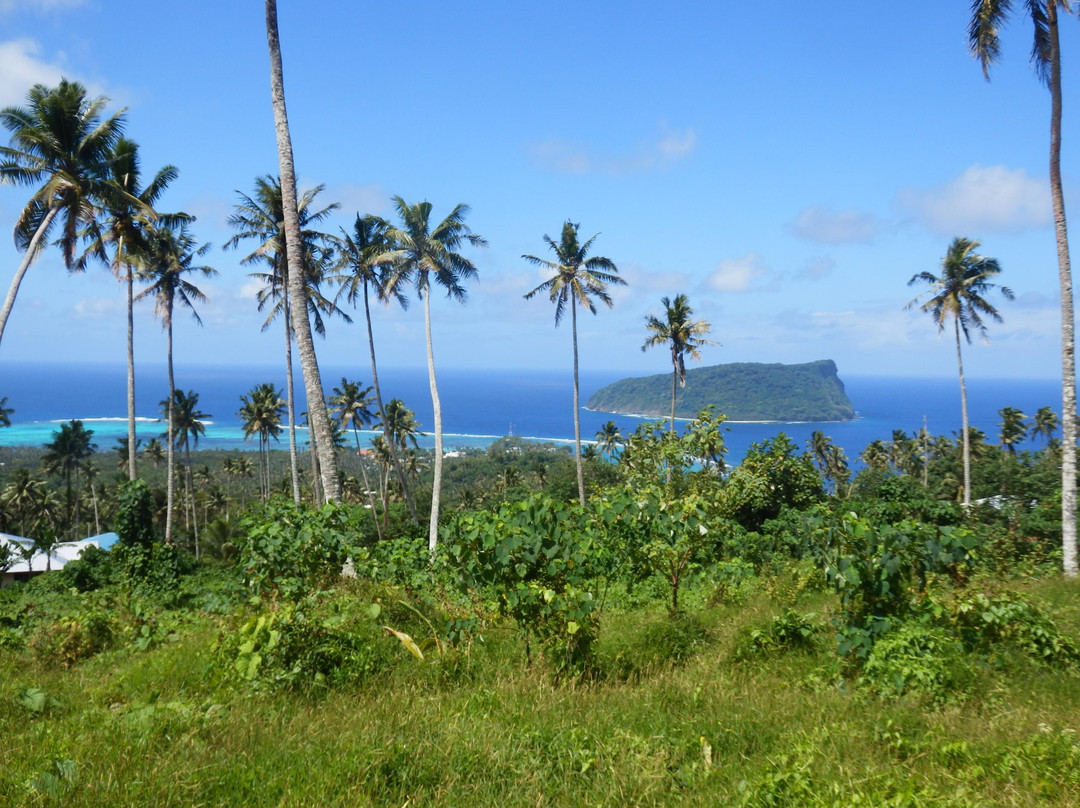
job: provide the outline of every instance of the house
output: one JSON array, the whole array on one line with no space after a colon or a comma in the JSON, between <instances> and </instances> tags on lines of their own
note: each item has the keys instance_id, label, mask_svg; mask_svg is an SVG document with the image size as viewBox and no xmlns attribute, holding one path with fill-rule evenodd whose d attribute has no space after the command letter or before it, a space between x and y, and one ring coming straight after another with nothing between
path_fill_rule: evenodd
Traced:
<instances>
[{"instance_id":1,"label":"house","mask_svg":"<svg viewBox=\"0 0 1080 808\"><path fill-rule=\"evenodd\" d=\"M117 534L110 532L72 542L63 542L56 545L48 557L41 551L33 552L27 559L35 540L10 534L0 533L0 545L6 545L11 548L14 561L0 576L0 588L16 581L26 581L48 569L55 570L63 568L69 561L78 559L87 547L97 547L103 550L109 550L118 540Z\"/></svg>"}]
</instances>

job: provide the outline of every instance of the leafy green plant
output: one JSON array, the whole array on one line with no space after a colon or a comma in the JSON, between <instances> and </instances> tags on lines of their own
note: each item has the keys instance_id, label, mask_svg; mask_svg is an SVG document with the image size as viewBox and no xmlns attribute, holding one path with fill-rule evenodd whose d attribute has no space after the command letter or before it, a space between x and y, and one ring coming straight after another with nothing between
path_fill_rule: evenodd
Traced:
<instances>
[{"instance_id":1,"label":"leafy green plant","mask_svg":"<svg viewBox=\"0 0 1080 808\"><path fill-rule=\"evenodd\" d=\"M859 682L883 696L895 697L910 693L921 694L939 703L955 699L970 682L970 675L962 657L962 645L939 628L930 627L916 621L909 621L890 632L875 643L863 667Z\"/></svg>"},{"instance_id":2,"label":"leafy green plant","mask_svg":"<svg viewBox=\"0 0 1080 808\"><path fill-rule=\"evenodd\" d=\"M962 640L968 648L988 652L1003 644L1015 647L1031 658L1051 666L1068 667L1080 662L1080 647L1074 639L1062 632L1053 620L1041 608L1017 595L1008 593L994 596L978 593L956 603L952 608L952 619Z\"/></svg>"},{"instance_id":3,"label":"leafy green plant","mask_svg":"<svg viewBox=\"0 0 1080 808\"><path fill-rule=\"evenodd\" d=\"M584 671L590 663L591 647L597 631L596 602L587 587L591 560L599 551L580 507L554 501L541 495L534 495L519 503L500 505L496 511L463 514L441 530L450 563L458 572L460 585L467 590L483 590L493 599L500 613L513 618L528 638L535 638L549 655L557 673Z\"/></svg>"},{"instance_id":4,"label":"leafy green plant","mask_svg":"<svg viewBox=\"0 0 1080 808\"><path fill-rule=\"evenodd\" d=\"M354 543L351 538L361 533L350 523L356 516L350 507L331 503L317 509L297 505L285 499L275 499L248 512L243 518L240 537L236 540L239 552L238 562L250 589L257 594L269 594L294 600L339 575Z\"/></svg>"},{"instance_id":5,"label":"leafy green plant","mask_svg":"<svg viewBox=\"0 0 1080 808\"><path fill-rule=\"evenodd\" d=\"M773 618L769 623L762 627L748 627L736 640L734 656L737 660L747 660L763 654L793 651L809 651L814 649L820 630L816 614L810 613L800 614L789 608Z\"/></svg>"}]
</instances>

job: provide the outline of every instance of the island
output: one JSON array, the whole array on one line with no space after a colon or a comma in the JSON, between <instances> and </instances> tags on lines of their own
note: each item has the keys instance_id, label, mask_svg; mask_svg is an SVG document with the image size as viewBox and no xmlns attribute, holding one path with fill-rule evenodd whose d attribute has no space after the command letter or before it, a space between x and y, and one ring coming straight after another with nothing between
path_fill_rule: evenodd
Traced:
<instances>
[{"instance_id":1,"label":"island","mask_svg":"<svg viewBox=\"0 0 1080 808\"><path fill-rule=\"evenodd\" d=\"M676 417L693 418L709 404L733 421L772 421L805 422L846 421L855 418L855 412L832 359L799 364L733 363L687 369L685 386L678 391ZM586 403L589 410L627 415L667 417L671 411L672 373L622 379L595 392Z\"/></svg>"}]
</instances>

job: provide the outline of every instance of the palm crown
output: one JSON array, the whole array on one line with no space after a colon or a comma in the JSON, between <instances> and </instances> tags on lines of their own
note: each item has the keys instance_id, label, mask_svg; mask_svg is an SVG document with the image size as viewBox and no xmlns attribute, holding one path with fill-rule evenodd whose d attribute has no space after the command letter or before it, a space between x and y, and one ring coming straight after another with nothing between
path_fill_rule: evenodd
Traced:
<instances>
[{"instance_id":1,"label":"palm crown","mask_svg":"<svg viewBox=\"0 0 1080 808\"><path fill-rule=\"evenodd\" d=\"M554 275L523 296L528 300L540 292L548 292L551 302L555 304L555 322L559 323L564 313L566 304L571 298L581 305L587 307L591 313L596 313L594 298L601 300L610 308L613 303L605 288L608 284L625 285L613 261L605 257L588 255L597 235L580 244L578 237L579 224L567 220L563 226L560 240L557 244L547 233L542 238L555 254L556 260L552 261L529 255L521 256L526 260L536 265L550 268L555 271Z\"/></svg>"}]
</instances>

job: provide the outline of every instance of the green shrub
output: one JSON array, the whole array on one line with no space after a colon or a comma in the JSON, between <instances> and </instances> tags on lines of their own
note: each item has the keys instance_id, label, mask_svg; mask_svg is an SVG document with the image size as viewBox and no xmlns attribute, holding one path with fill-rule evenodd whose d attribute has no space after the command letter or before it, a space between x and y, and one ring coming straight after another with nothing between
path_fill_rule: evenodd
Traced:
<instances>
[{"instance_id":1,"label":"green shrub","mask_svg":"<svg viewBox=\"0 0 1080 808\"><path fill-rule=\"evenodd\" d=\"M990 653L1002 645L1014 647L1030 658L1054 667L1070 667L1080 661L1080 647L1075 640L1062 632L1051 618L1039 607L1014 594L991 596L979 593L955 604L952 609L953 620L963 642L970 649Z\"/></svg>"},{"instance_id":2,"label":"green shrub","mask_svg":"<svg viewBox=\"0 0 1080 808\"><path fill-rule=\"evenodd\" d=\"M79 661L109 648L113 643L116 627L114 617L110 610L99 605L93 606L89 605L76 613L62 616L37 626L28 643L38 658L47 664L68 667Z\"/></svg>"},{"instance_id":3,"label":"green shrub","mask_svg":"<svg viewBox=\"0 0 1080 808\"><path fill-rule=\"evenodd\" d=\"M962 658L962 645L942 630L911 621L904 623L878 640L874 645L864 665L859 682L883 696L895 697L911 693L925 696L937 702L952 700L963 691L969 682L968 669Z\"/></svg>"},{"instance_id":4,"label":"green shrub","mask_svg":"<svg viewBox=\"0 0 1080 808\"><path fill-rule=\"evenodd\" d=\"M800 614L791 609L786 609L763 627L748 627L742 630L736 640L734 654L736 660L746 660L763 654L793 651L814 651L820 631L816 613Z\"/></svg>"},{"instance_id":5,"label":"green shrub","mask_svg":"<svg viewBox=\"0 0 1080 808\"><path fill-rule=\"evenodd\" d=\"M238 561L248 586L257 594L271 594L277 597L295 600L307 592L318 588L339 575L352 547L358 543L354 539L363 533L351 523L358 517L353 507L331 503L315 509L282 499L276 499L247 511L241 523L241 536L236 539L239 554Z\"/></svg>"},{"instance_id":6,"label":"green shrub","mask_svg":"<svg viewBox=\"0 0 1080 808\"><path fill-rule=\"evenodd\" d=\"M139 479L122 483L117 491L117 511L114 523L114 529L121 543L129 547L140 546L148 549L154 542L153 518L153 494L145 480Z\"/></svg>"},{"instance_id":7,"label":"green shrub","mask_svg":"<svg viewBox=\"0 0 1080 808\"><path fill-rule=\"evenodd\" d=\"M679 665L696 654L712 640L707 628L698 618L684 613L673 617L669 615L648 623L640 630L621 642L615 641L602 647L601 654L603 660L602 664L605 674L619 680L635 679L652 671Z\"/></svg>"}]
</instances>

